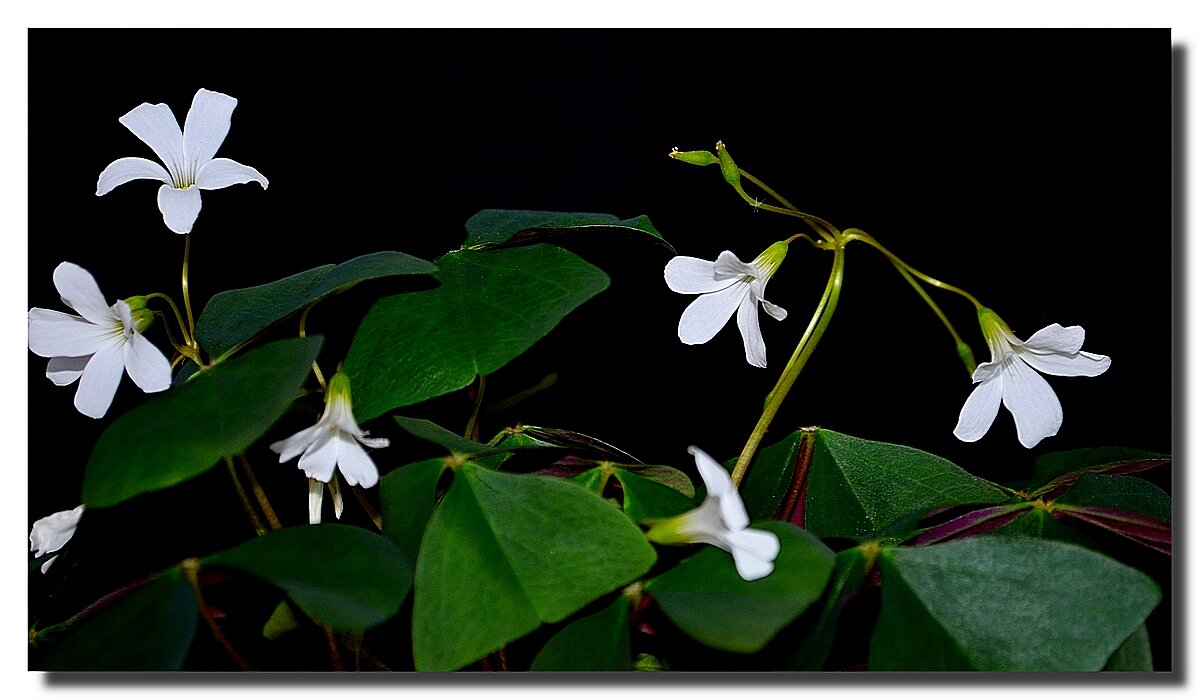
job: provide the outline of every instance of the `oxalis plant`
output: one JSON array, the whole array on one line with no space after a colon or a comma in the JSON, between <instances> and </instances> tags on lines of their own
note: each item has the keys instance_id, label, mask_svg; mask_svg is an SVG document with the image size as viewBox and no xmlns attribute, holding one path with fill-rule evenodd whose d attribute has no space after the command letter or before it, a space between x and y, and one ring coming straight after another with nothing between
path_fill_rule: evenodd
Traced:
<instances>
[{"instance_id":1,"label":"oxalis plant","mask_svg":"<svg viewBox=\"0 0 1200 700\"><path fill-rule=\"evenodd\" d=\"M811 427L771 427L837 312L849 250L883 255L944 325L968 374L955 436L973 442L993 428L1002 404L1027 449L1058 433L1064 410L1045 376L1097 377L1109 369L1109 357L1084 350L1084 328L1054 324L1031 333L1005 324L1002 300L981 300L910 265L869 234L804 212L736 164L728 149L669 152L679 163L708 167L754 209L793 218L803 230L761 248L721 252L713 262L679 254L664 266L665 285L690 298L679 318L678 337L685 345L707 343L735 318L749 365L768 367L760 314L795 327L798 342L763 403L729 410L758 416L739 455L709 455L700 434L673 465L646 464L619 448L621 434L588 436L565 426L481 425L486 380L536 344L561 342L550 332L569 313L608 286L606 274L555 242L623 231L674 251L646 216L485 209L466 222L466 241L433 262L388 250L213 295L196 315L188 285L192 232L208 190L269 181L256 169L218 155L237 100L202 88L181 127L167 104L141 104L119 119L158 158L119 157L99 174L97 196L137 180L158 181L157 203L167 229L184 237L180 295L129 288L101 290L83 261L63 261L50 279L67 309L30 309L29 346L57 386L75 385L74 407L106 425L87 460L78 508L48 515L32 524L30 575L63 579L31 602L30 664L44 670L401 670L582 671L635 670L1152 670L1146 619L1160 603L1161 589L1149 575L1120 560L1114 543L1170 556L1170 497L1136 474L1169 463L1167 455L1128 448L1089 448L1043 454L1024 483L994 484L928 452ZM245 521L245 542L220 551L198 551L165 570L145 571L82 608L61 603L86 537L72 542L97 510L142 508L161 491L194 488L198 480L229 479L242 509L212 508L211 517ZM427 279L421 288L380 298L365 312L344 356L332 355L306 322L314 306L360 282L397 275ZM768 298L767 287L795 245L829 255L829 278L805 325ZM429 399L465 391L472 409L453 427L421 418ZM149 397L119 417L107 415L125 374ZM380 434L397 427L442 457L418 461ZM960 333L939 304L953 302L974 308L980 332ZM307 522L284 522L271 499L301 497L307 484ZM263 470L288 470L297 488L270 494L258 477ZM339 523L349 502L362 526ZM977 364L972 346L987 346L988 360Z\"/></svg>"}]
</instances>

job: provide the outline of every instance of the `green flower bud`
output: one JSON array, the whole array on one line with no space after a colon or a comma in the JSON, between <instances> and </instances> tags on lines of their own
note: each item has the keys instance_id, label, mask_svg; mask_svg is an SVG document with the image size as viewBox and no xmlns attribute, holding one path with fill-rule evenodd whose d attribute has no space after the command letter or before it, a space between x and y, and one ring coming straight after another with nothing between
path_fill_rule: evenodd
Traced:
<instances>
[{"instance_id":1,"label":"green flower bud","mask_svg":"<svg viewBox=\"0 0 1200 700\"><path fill-rule=\"evenodd\" d=\"M723 177L727 183L736 187L740 188L740 172L722 141L718 141L716 147Z\"/></svg>"},{"instance_id":2,"label":"green flower bud","mask_svg":"<svg viewBox=\"0 0 1200 700\"><path fill-rule=\"evenodd\" d=\"M719 161L715 155L707 151L690 151L682 152L674 147L671 152L668 154L671 158L694 165L705 166L718 163Z\"/></svg>"},{"instance_id":3,"label":"green flower bud","mask_svg":"<svg viewBox=\"0 0 1200 700\"><path fill-rule=\"evenodd\" d=\"M957 345L957 351L960 358L966 367L969 374L973 374L977 366L977 364L974 358L972 349L965 343L960 341Z\"/></svg>"},{"instance_id":4,"label":"green flower bud","mask_svg":"<svg viewBox=\"0 0 1200 700\"><path fill-rule=\"evenodd\" d=\"M135 296L122 300L129 306L134 327L138 333L143 333L151 326L154 320L154 314L147 306L147 297L143 296Z\"/></svg>"}]
</instances>

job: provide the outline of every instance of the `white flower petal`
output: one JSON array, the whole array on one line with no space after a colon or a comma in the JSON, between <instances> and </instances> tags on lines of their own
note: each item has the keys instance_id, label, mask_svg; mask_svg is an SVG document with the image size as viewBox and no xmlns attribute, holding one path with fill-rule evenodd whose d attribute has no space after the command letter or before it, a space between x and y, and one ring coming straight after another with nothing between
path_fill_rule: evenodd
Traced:
<instances>
[{"instance_id":1,"label":"white flower petal","mask_svg":"<svg viewBox=\"0 0 1200 700\"><path fill-rule=\"evenodd\" d=\"M1036 332L1021 345L1028 349L1043 353L1058 353L1073 354L1078 352L1082 347L1085 337L1085 330L1080 326L1064 327L1056 323L1048 326Z\"/></svg>"},{"instance_id":2,"label":"white flower petal","mask_svg":"<svg viewBox=\"0 0 1200 700\"><path fill-rule=\"evenodd\" d=\"M766 313L776 320L781 321L785 320L787 316L787 311L784 309L764 299L760 299L762 305Z\"/></svg>"},{"instance_id":3,"label":"white flower petal","mask_svg":"<svg viewBox=\"0 0 1200 700\"><path fill-rule=\"evenodd\" d=\"M694 456L698 471L704 483L707 494L714 497L719 497L734 491L734 489L730 475L717 461L701 449L695 446L688 446L688 452Z\"/></svg>"},{"instance_id":4,"label":"white flower petal","mask_svg":"<svg viewBox=\"0 0 1200 700\"><path fill-rule=\"evenodd\" d=\"M335 518L340 520L343 514L344 506L340 488L339 480L335 475L326 486L332 498L334 510Z\"/></svg>"},{"instance_id":5,"label":"white flower petal","mask_svg":"<svg viewBox=\"0 0 1200 700\"><path fill-rule=\"evenodd\" d=\"M1103 373L1109 368L1111 362L1110 357L1081 351L1074 354L1068 355L1053 353L1027 352L1019 352L1018 356L1033 368L1043 373L1056 376L1097 376Z\"/></svg>"},{"instance_id":6,"label":"white flower petal","mask_svg":"<svg viewBox=\"0 0 1200 700\"><path fill-rule=\"evenodd\" d=\"M201 89L195 94L186 118L183 133L183 149L189 174L195 178L202 167L212 159L227 135L230 127L232 113L237 103L236 99L222 93Z\"/></svg>"},{"instance_id":7,"label":"white flower petal","mask_svg":"<svg viewBox=\"0 0 1200 700\"><path fill-rule=\"evenodd\" d=\"M323 503L325 484L318 480L310 478L308 482L309 486L309 495L308 499L309 515L309 523L313 525L317 525L321 523L321 511Z\"/></svg>"},{"instance_id":8,"label":"white flower petal","mask_svg":"<svg viewBox=\"0 0 1200 700\"><path fill-rule=\"evenodd\" d=\"M678 328L679 339L684 343L691 345L704 343L711 339L722 329L749 291L749 284L737 282L728 287L715 292L701 295L686 308L681 316Z\"/></svg>"},{"instance_id":9,"label":"white flower petal","mask_svg":"<svg viewBox=\"0 0 1200 700\"><path fill-rule=\"evenodd\" d=\"M199 187L190 187L186 189L176 189L168 185L164 185L159 189L158 198L158 206L163 215L166 226L175 233L189 233L201 209L201 196Z\"/></svg>"},{"instance_id":10,"label":"white flower petal","mask_svg":"<svg viewBox=\"0 0 1200 700\"><path fill-rule=\"evenodd\" d=\"M309 478L318 480L327 483L332 477L338 461L340 442L331 431L325 431L319 436L300 458L298 465L306 474Z\"/></svg>"},{"instance_id":11,"label":"white flower petal","mask_svg":"<svg viewBox=\"0 0 1200 700\"><path fill-rule=\"evenodd\" d=\"M40 568L41 574L46 574L48 570L51 566L57 559L58 555L56 555L51 557L44 562Z\"/></svg>"},{"instance_id":12,"label":"white flower petal","mask_svg":"<svg viewBox=\"0 0 1200 700\"><path fill-rule=\"evenodd\" d=\"M30 542L30 550L37 556L41 556L47 553L59 550L72 538L85 507L81 505L71 510L57 512L33 522L29 538Z\"/></svg>"},{"instance_id":13,"label":"white flower petal","mask_svg":"<svg viewBox=\"0 0 1200 700\"><path fill-rule=\"evenodd\" d=\"M119 334L114 325L106 327L95 324L77 316L56 311L34 307L29 313L29 349L40 357L73 357L90 356L100 347Z\"/></svg>"},{"instance_id":14,"label":"white flower petal","mask_svg":"<svg viewBox=\"0 0 1200 700\"><path fill-rule=\"evenodd\" d=\"M78 265L68 262L63 262L56 267L53 273L54 284L63 301L87 320L99 325L111 325L116 317L104 297L91 273Z\"/></svg>"},{"instance_id":15,"label":"white flower petal","mask_svg":"<svg viewBox=\"0 0 1200 700\"><path fill-rule=\"evenodd\" d=\"M756 529L744 529L729 534L730 548L738 574L746 581L753 581L764 577L772 573L775 560L780 550L780 544L776 534Z\"/></svg>"},{"instance_id":16,"label":"white flower petal","mask_svg":"<svg viewBox=\"0 0 1200 700\"><path fill-rule=\"evenodd\" d=\"M161 165L145 158L133 157L125 157L113 162L103 170L98 179L96 195L101 196L109 192L116 187L131 181L141 179L147 179L158 180L168 184L172 184L171 176Z\"/></svg>"},{"instance_id":17,"label":"white flower petal","mask_svg":"<svg viewBox=\"0 0 1200 700\"><path fill-rule=\"evenodd\" d=\"M101 418L108 410L124 372L123 343L115 341L99 348L89 361L84 370L73 403L81 413L93 418Z\"/></svg>"},{"instance_id":18,"label":"white flower petal","mask_svg":"<svg viewBox=\"0 0 1200 700\"><path fill-rule=\"evenodd\" d=\"M81 357L52 357L47 365L46 376L55 384L59 386L66 386L79 379L87 363L90 359L90 355Z\"/></svg>"},{"instance_id":19,"label":"white flower petal","mask_svg":"<svg viewBox=\"0 0 1200 700\"><path fill-rule=\"evenodd\" d=\"M161 351L139 333L135 332L124 346L124 365L130 377L139 388L148 393L160 392L169 388L171 383L170 363Z\"/></svg>"},{"instance_id":20,"label":"white flower petal","mask_svg":"<svg viewBox=\"0 0 1200 700\"><path fill-rule=\"evenodd\" d=\"M168 106L162 103L156 104L143 103L121 117L119 121L154 151L173 177L178 177L183 171L183 136L176 119Z\"/></svg>"},{"instance_id":21,"label":"white flower petal","mask_svg":"<svg viewBox=\"0 0 1200 700\"><path fill-rule=\"evenodd\" d=\"M365 432L356 438L361 443L364 445L375 449L388 447L391 441L387 438L371 438Z\"/></svg>"},{"instance_id":22,"label":"white flower petal","mask_svg":"<svg viewBox=\"0 0 1200 700\"><path fill-rule=\"evenodd\" d=\"M767 365L765 344L761 332L758 315L758 304L752 295L746 295L742 300L738 308L737 323L743 339L747 363L764 369Z\"/></svg>"},{"instance_id":23,"label":"white flower petal","mask_svg":"<svg viewBox=\"0 0 1200 700\"><path fill-rule=\"evenodd\" d=\"M677 516L669 521L673 523L674 533L677 537L670 542L675 543L690 543L695 542L709 544L730 552L727 536L730 532L723 520L719 498L706 498L700 506Z\"/></svg>"},{"instance_id":24,"label":"white flower petal","mask_svg":"<svg viewBox=\"0 0 1200 700\"><path fill-rule=\"evenodd\" d=\"M269 447L280 455L279 463L284 463L300 455L317 440L319 435L324 432L324 427L319 424L302 430L283 440L272 443Z\"/></svg>"},{"instance_id":25,"label":"white flower petal","mask_svg":"<svg viewBox=\"0 0 1200 700\"><path fill-rule=\"evenodd\" d=\"M998 374L1005 358L1010 356L1014 353L1006 352L1004 357L988 362L980 363L972 375L973 382L977 383L986 381Z\"/></svg>"},{"instance_id":26,"label":"white flower petal","mask_svg":"<svg viewBox=\"0 0 1200 700\"><path fill-rule=\"evenodd\" d=\"M205 163L200 169L196 178L196 186L203 190L210 190L219 189L236 184L242 184L256 181L266 190L269 181L256 169L226 158L217 158Z\"/></svg>"},{"instance_id":27,"label":"white flower petal","mask_svg":"<svg viewBox=\"0 0 1200 700\"><path fill-rule=\"evenodd\" d=\"M1020 443L1027 448L1034 448L1042 439L1056 434L1061 426L1063 417L1061 405L1055 393L1043 377L1023 362L1018 359L1005 364L1003 371L1003 403L1014 416Z\"/></svg>"},{"instance_id":28,"label":"white flower petal","mask_svg":"<svg viewBox=\"0 0 1200 700\"><path fill-rule=\"evenodd\" d=\"M338 437L340 441L338 457L338 467L349 486L360 485L365 488L370 488L378 482L379 476L377 468L373 461L363 448L349 436L342 435Z\"/></svg>"},{"instance_id":29,"label":"white flower petal","mask_svg":"<svg viewBox=\"0 0 1200 700\"><path fill-rule=\"evenodd\" d=\"M719 254L714 264L714 272L718 278L735 279L748 276L757 279L761 277L761 271L754 264L741 262L731 251L726 250Z\"/></svg>"},{"instance_id":30,"label":"white flower petal","mask_svg":"<svg viewBox=\"0 0 1200 700\"><path fill-rule=\"evenodd\" d=\"M971 393L960 412L958 423L953 432L956 437L965 442L976 442L990 429L998 413L1004 391L1004 380L1002 375L991 373L988 378L980 382Z\"/></svg>"},{"instance_id":31,"label":"white flower petal","mask_svg":"<svg viewBox=\"0 0 1200 700\"><path fill-rule=\"evenodd\" d=\"M669 289L678 293L697 294L713 292L730 286L734 281L730 279L717 279L713 262L686 256L677 256L668 262L664 270L664 276Z\"/></svg>"}]
</instances>

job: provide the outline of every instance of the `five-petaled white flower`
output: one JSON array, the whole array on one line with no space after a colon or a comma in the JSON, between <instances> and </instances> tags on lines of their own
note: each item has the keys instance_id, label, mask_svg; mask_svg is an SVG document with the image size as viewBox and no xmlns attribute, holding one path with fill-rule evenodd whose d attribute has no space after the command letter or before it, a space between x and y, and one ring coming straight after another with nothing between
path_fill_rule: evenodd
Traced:
<instances>
[{"instance_id":1,"label":"five-petaled white flower","mask_svg":"<svg viewBox=\"0 0 1200 700\"><path fill-rule=\"evenodd\" d=\"M29 536L31 552L37 557L60 550L73 536L86 506L82 504L72 510L56 512L34 522ZM44 575L56 559L57 555L44 561L39 569Z\"/></svg>"},{"instance_id":2,"label":"five-petaled white flower","mask_svg":"<svg viewBox=\"0 0 1200 700\"><path fill-rule=\"evenodd\" d=\"M680 515L653 523L645 535L651 540L662 544L707 543L732 553L737 572L744 580L751 581L765 577L771 573L780 550L779 538L773 533L748 527L749 518L741 498L728 473L711 456L692 445L687 451L695 456L697 468L705 484L707 495L701 506Z\"/></svg>"},{"instance_id":3,"label":"five-petaled white flower","mask_svg":"<svg viewBox=\"0 0 1200 700\"><path fill-rule=\"evenodd\" d=\"M722 251L714 262L686 256L677 256L668 262L664 274L668 287L677 293L701 295L685 309L679 321L678 334L681 341L689 345L705 343L714 337L725 325L736 309L738 326L743 339L747 361L754 366L763 368L767 366L765 345L759 324L758 307L760 302L767 314L778 320L784 320L788 312L764 298L766 285L785 257L789 246L784 242L776 242L750 263L743 263L730 251Z\"/></svg>"},{"instance_id":4,"label":"five-petaled white flower","mask_svg":"<svg viewBox=\"0 0 1200 700\"><path fill-rule=\"evenodd\" d=\"M378 449L389 445L388 438L370 438L358 425L352 411L350 384L345 374L337 372L327 384L325 409L315 425L270 445L270 449L280 454L280 464L301 455L298 465L310 479L319 483L310 483L310 523L320 523L321 494L320 483L328 484L334 477L335 466L350 486L361 485L368 488L377 484L379 476L375 464L362 445ZM335 506L341 501L335 491Z\"/></svg>"},{"instance_id":5,"label":"five-petaled white flower","mask_svg":"<svg viewBox=\"0 0 1200 700\"><path fill-rule=\"evenodd\" d=\"M195 95L182 131L168 105L143 103L120 118L120 123L151 148L166 167L145 158L127 157L112 162L99 176L96 194L102 196L118 186L139 178L163 181L158 193L158 205L168 228L177 233L189 233L201 209L201 190L210 190L256 181L265 189L268 185L267 179L255 169L226 158L213 158L230 129L231 115L237 103L236 99L222 93L201 89Z\"/></svg>"},{"instance_id":6,"label":"five-petaled white flower","mask_svg":"<svg viewBox=\"0 0 1200 700\"><path fill-rule=\"evenodd\" d=\"M1059 376L1097 376L1106 371L1111 364L1110 357L1081 351L1086 331L1080 326L1064 327L1058 324L1047 326L1022 343L993 311L980 307L978 316L991 353L991 361L979 364L971 379L978 384L964 404L954 434L962 441L973 442L981 438L993 424L1001 403L1013 414L1020 443L1027 448L1035 447L1042 439L1057 434L1063 420L1062 407L1053 389L1037 372Z\"/></svg>"},{"instance_id":7,"label":"five-petaled white flower","mask_svg":"<svg viewBox=\"0 0 1200 700\"><path fill-rule=\"evenodd\" d=\"M80 316L39 308L30 309L28 318L29 349L39 356L51 358L47 368L47 377L57 385L64 386L80 380L73 403L81 413L93 418L101 418L109 408L124 371L144 392L160 392L170 387L170 365L163 353L141 334L154 318L140 297L117 301L112 307L107 304L93 276L80 266L64 261L54 269L54 284L65 304L78 312Z\"/></svg>"}]
</instances>

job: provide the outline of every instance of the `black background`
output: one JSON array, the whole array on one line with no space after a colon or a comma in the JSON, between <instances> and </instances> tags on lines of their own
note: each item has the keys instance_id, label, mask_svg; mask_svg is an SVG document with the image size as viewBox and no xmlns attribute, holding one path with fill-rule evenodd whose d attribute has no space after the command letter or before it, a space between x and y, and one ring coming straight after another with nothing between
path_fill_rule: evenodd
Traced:
<instances>
[{"instance_id":1,"label":"black background","mask_svg":"<svg viewBox=\"0 0 1200 700\"><path fill-rule=\"evenodd\" d=\"M791 219L752 210L723 183L716 167L697 168L667 159L669 149L709 149L722 138L738 162L800 207L843 228L862 227L918 269L968 290L999 313L1022 339L1051 322L1087 328L1086 350L1111 355L1113 367L1099 378L1050 378L1065 408L1062 430L1030 451L1020 446L1007 410L979 443L962 444L950 433L972 385L940 323L880 255L858 244L848 254L844 295L829 331L777 417L768 444L799 426L818 425L865 438L905 443L945 456L973 472L1003 481L1026 477L1039 453L1087 446L1118 445L1172 451L1171 47L1169 31L574 31L128 31L34 31L30 33L29 305L60 309L50 272L65 259L91 270L108 298L177 290L183 238L166 230L155 203L156 184L133 181L98 199L94 179L116 157L154 155L116 120L141 102L166 102L181 121L198 87L224 92L240 100L220 155L255 167L271 180L266 192L253 184L206 192L193 234L191 283L195 310L217 291L267 282L318 265L390 248L432 260L463 242L465 220L484 207L647 215L681 254L710 259L728 248L747 261L772 242L804 229ZM555 387L482 423L485 436L517 421L581 431L611 442L643 459L687 468L689 443L724 459L737 454L820 295L832 256L797 244L768 288L768 298L791 312L784 324L761 315L770 367L748 366L733 322L706 346L684 347L674 334L679 315L691 299L668 291L661 276L670 254L639 238L594 236L566 244L611 275L612 288L581 307L530 352L489 378L488 399L499 400L556 372ZM216 470L196 481L119 507L125 529L111 528L110 555L135 543L131 566L162 566L239 541L249 534L225 476ZM73 389L55 388L44 376L45 360L30 354L31 519L76 505L89 448L110 420L145 397L126 379L107 418L95 422L73 410ZM421 285L412 280L373 281L316 309L309 330L330 336L320 362L330 370L343 357L353 331L375 298ZM278 466L267 452L252 454L286 521L303 521L305 485L294 465ZM382 473L426 455L383 418L367 426L397 442L375 456ZM935 289L933 294L983 361L988 356L969 303ZM470 407L461 393L402 410L460 430ZM272 441L311 420L308 415L271 430Z\"/></svg>"}]
</instances>

